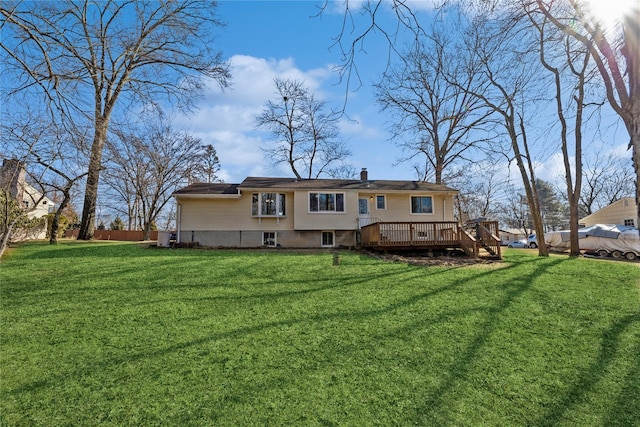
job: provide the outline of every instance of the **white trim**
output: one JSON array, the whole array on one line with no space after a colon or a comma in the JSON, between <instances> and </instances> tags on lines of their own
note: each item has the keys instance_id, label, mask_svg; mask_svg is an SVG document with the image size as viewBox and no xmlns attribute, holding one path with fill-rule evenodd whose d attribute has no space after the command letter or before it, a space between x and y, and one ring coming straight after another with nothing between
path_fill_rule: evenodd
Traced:
<instances>
[{"instance_id":1,"label":"white trim","mask_svg":"<svg viewBox=\"0 0 640 427\"><path fill-rule=\"evenodd\" d=\"M176 242L180 244L181 228L181 207L180 203L177 203L176 224Z\"/></svg>"},{"instance_id":2,"label":"white trim","mask_svg":"<svg viewBox=\"0 0 640 427\"><path fill-rule=\"evenodd\" d=\"M243 196L239 193L237 194L174 194L173 196L177 199L237 199Z\"/></svg>"},{"instance_id":3,"label":"white trim","mask_svg":"<svg viewBox=\"0 0 640 427\"><path fill-rule=\"evenodd\" d=\"M346 214L347 212L346 202L347 202L346 192L334 191L323 191L307 190L307 196L306 200L307 204L308 214ZM312 211L310 204L310 194L331 194L336 195L341 194L342 196L343 210L340 211L336 210L331 211L325 210ZM337 197L334 201L335 207L337 207Z\"/></svg>"},{"instance_id":4,"label":"white trim","mask_svg":"<svg viewBox=\"0 0 640 427\"><path fill-rule=\"evenodd\" d=\"M262 245L268 247L277 247L277 241L278 235L277 231L263 231L262 234ZM273 245L269 245L265 244L265 234L268 233L273 233L274 237L273 238L274 242Z\"/></svg>"},{"instance_id":5,"label":"white trim","mask_svg":"<svg viewBox=\"0 0 640 427\"><path fill-rule=\"evenodd\" d=\"M435 215L434 198L432 195L426 194L413 194L409 196L409 209L410 215L416 215L420 216L431 215ZM412 198L414 198L415 197L421 197L419 198L428 197L431 199L431 208L432 212L428 213L417 212L413 212Z\"/></svg>"},{"instance_id":6,"label":"white trim","mask_svg":"<svg viewBox=\"0 0 640 427\"><path fill-rule=\"evenodd\" d=\"M270 192L251 192L251 204L250 202L251 210L251 218L257 218L261 221L262 218L276 218L278 223L280 218L285 218L287 209L287 200L286 193ZM266 215L262 214L262 194L276 194L276 204L275 208L277 213L273 215ZM256 193L258 196L257 214L253 214L253 197ZM284 214L280 214L281 208L281 199L280 195L284 201Z\"/></svg>"},{"instance_id":7,"label":"white trim","mask_svg":"<svg viewBox=\"0 0 640 427\"><path fill-rule=\"evenodd\" d=\"M328 231L325 230L321 231L321 247L335 247L335 231ZM331 236L332 244L330 245L326 245L323 243L324 239L324 233L330 233L332 237Z\"/></svg>"}]
</instances>

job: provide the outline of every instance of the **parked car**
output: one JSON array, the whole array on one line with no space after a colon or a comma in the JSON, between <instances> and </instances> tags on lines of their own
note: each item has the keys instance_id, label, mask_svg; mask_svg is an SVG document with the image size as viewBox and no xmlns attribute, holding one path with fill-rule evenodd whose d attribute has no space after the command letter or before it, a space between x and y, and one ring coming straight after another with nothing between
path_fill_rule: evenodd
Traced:
<instances>
[{"instance_id":1,"label":"parked car","mask_svg":"<svg viewBox=\"0 0 640 427\"><path fill-rule=\"evenodd\" d=\"M528 247L533 248L535 248L534 249L538 247L537 240L537 238L535 234L532 234L528 236L527 241Z\"/></svg>"},{"instance_id":2,"label":"parked car","mask_svg":"<svg viewBox=\"0 0 640 427\"><path fill-rule=\"evenodd\" d=\"M513 241L508 244L508 248L529 248L529 244L528 244L527 240L522 239L522 240Z\"/></svg>"}]
</instances>

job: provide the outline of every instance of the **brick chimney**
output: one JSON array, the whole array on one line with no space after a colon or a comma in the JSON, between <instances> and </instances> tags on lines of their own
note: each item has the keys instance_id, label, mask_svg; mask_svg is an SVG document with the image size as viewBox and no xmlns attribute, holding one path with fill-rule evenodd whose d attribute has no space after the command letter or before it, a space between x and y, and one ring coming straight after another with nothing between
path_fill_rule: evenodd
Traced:
<instances>
[{"instance_id":1,"label":"brick chimney","mask_svg":"<svg viewBox=\"0 0 640 427\"><path fill-rule=\"evenodd\" d=\"M366 168L362 168L361 172L360 173L360 179L363 183L364 182L368 181L368 173Z\"/></svg>"},{"instance_id":2,"label":"brick chimney","mask_svg":"<svg viewBox=\"0 0 640 427\"><path fill-rule=\"evenodd\" d=\"M25 183L26 172L23 163L22 163L16 159L4 159L0 173L0 187L8 191L11 197L18 200L22 200Z\"/></svg>"}]
</instances>

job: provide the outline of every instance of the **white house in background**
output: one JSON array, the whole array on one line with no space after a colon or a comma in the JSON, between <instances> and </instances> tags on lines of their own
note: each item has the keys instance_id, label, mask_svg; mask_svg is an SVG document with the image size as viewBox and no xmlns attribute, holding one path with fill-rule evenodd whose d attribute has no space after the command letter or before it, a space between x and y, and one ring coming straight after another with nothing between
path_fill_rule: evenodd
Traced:
<instances>
[{"instance_id":1,"label":"white house in background","mask_svg":"<svg viewBox=\"0 0 640 427\"><path fill-rule=\"evenodd\" d=\"M637 220L637 210L635 200L633 197L625 197L579 220L579 225L582 227L589 227L598 224L624 225L629 226L638 227Z\"/></svg>"},{"instance_id":2,"label":"white house in background","mask_svg":"<svg viewBox=\"0 0 640 427\"><path fill-rule=\"evenodd\" d=\"M499 229L500 233L501 243L503 245L507 245L511 242L519 240L526 240L529 234L535 232L531 229L529 233L524 233L524 229L510 228Z\"/></svg>"},{"instance_id":3,"label":"white house in background","mask_svg":"<svg viewBox=\"0 0 640 427\"><path fill-rule=\"evenodd\" d=\"M31 219L36 218L41 218L49 214L54 206L54 202L31 185L26 182L26 172L22 163L15 159L5 159L0 170L0 181L3 189L7 190L12 198L16 199L23 210L27 212L27 217ZM31 230L19 232L13 235L13 240L42 239L46 238L46 222L44 222Z\"/></svg>"}]
</instances>

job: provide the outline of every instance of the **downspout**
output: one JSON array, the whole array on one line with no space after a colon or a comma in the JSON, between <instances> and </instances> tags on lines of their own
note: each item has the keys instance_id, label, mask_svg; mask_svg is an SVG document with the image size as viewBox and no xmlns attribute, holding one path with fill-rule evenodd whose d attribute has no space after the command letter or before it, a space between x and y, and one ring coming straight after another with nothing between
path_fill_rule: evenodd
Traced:
<instances>
[{"instance_id":1,"label":"downspout","mask_svg":"<svg viewBox=\"0 0 640 427\"><path fill-rule=\"evenodd\" d=\"M447 197L443 198L443 212L442 221L445 222L446 220L446 209Z\"/></svg>"},{"instance_id":2,"label":"downspout","mask_svg":"<svg viewBox=\"0 0 640 427\"><path fill-rule=\"evenodd\" d=\"M181 205L178 201L177 205L176 224L177 231L176 234L176 240L179 244L180 240L181 228Z\"/></svg>"}]
</instances>

